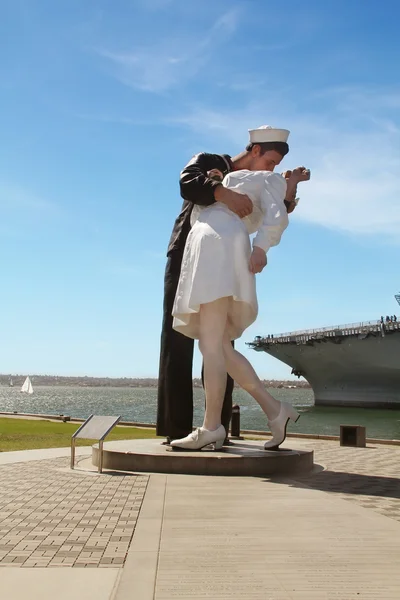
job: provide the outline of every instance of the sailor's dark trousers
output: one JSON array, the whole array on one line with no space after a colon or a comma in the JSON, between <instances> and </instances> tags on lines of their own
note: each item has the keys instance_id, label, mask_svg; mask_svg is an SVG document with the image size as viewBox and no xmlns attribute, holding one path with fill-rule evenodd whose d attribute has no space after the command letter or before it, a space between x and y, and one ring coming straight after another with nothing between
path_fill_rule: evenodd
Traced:
<instances>
[{"instance_id":1,"label":"sailor's dark trousers","mask_svg":"<svg viewBox=\"0 0 400 600\"><path fill-rule=\"evenodd\" d=\"M182 251L176 250L171 252L168 258L165 272L164 289L163 321L162 326L158 389L157 430L157 435L178 439L187 435L192 431L193 421L193 383L192 368L193 362L194 340L172 329L172 311L181 268ZM232 410L232 395L234 383L232 378L228 376L222 412L222 422L228 435L228 431Z\"/></svg>"}]
</instances>

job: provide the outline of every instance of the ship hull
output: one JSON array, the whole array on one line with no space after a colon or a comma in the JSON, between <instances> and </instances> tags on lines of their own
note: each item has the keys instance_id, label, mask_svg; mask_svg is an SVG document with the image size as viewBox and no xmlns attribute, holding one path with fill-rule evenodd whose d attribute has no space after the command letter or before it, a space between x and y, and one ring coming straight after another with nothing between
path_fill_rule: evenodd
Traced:
<instances>
[{"instance_id":1,"label":"ship hull","mask_svg":"<svg viewBox=\"0 0 400 600\"><path fill-rule=\"evenodd\" d=\"M263 343L257 347L253 346L256 350L262 350L285 363L301 374L310 384L313 390L316 405L327 406L339 406L381 408L400 408L400 330L396 329L383 335L377 334L330 337L299 343L300 341Z\"/></svg>"}]
</instances>

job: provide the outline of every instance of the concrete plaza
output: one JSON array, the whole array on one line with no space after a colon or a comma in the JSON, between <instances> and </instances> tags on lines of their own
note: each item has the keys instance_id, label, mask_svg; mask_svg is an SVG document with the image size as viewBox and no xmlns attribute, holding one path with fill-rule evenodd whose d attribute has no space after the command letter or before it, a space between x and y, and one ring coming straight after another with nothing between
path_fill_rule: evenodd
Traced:
<instances>
[{"instance_id":1,"label":"concrete plaza","mask_svg":"<svg viewBox=\"0 0 400 600\"><path fill-rule=\"evenodd\" d=\"M74 597L78 600L154 600L219 598L224 599L275 600L398 599L400 595L400 446L369 444L364 448L341 448L337 441L308 440L291 438L284 443L286 447L314 450L316 467L310 475L274 479L147 474L106 472L99 475L91 465L90 448L78 448L78 463L76 471L69 470L68 449L0 453L0 600L64 600Z\"/></svg>"}]
</instances>

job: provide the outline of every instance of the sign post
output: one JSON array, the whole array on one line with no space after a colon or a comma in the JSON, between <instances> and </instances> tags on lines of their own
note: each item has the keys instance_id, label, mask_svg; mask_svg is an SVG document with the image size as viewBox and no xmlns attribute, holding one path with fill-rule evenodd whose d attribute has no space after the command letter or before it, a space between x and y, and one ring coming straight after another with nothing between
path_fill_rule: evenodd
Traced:
<instances>
[{"instance_id":1,"label":"sign post","mask_svg":"<svg viewBox=\"0 0 400 600\"><path fill-rule=\"evenodd\" d=\"M71 441L71 469L74 469L75 463L75 459L76 439L79 438L97 440L99 444L99 459L98 472L101 473L103 466L103 444L106 437L117 424L120 420L122 416L102 416L90 415L88 418L78 429L72 436Z\"/></svg>"}]
</instances>

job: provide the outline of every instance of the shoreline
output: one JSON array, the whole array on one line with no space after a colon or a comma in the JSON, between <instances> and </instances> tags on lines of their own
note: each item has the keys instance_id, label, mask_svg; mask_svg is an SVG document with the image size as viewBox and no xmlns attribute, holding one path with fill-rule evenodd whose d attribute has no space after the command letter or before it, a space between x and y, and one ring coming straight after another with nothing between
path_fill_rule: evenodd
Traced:
<instances>
[{"instance_id":1,"label":"shoreline","mask_svg":"<svg viewBox=\"0 0 400 600\"><path fill-rule=\"evenodd\" d=\"M67 415L51 415L30 413L4 412L0 411L0 417L11 418L16 418L36 420L48 420L58 422L83 423L86 419L74 417ZM287 432L286 438L335 441L339 441L341 437L330 435L291 433ZM156 425L152 423L144 423L129 421L120 421L117 426L133 427L147 429L155 429ZM381 445L389 445L400 446L400 440L394 439L388 439L366 438L366 442ZM247 430L241 429L239 434L244 434L248 436L271 437L268 432L257 430Z\"/></svg>"},{"instance_id":2,"label":"shoreline","mask_svg":"<svg viewBox=\"0 0 400 600\"><path fill-rule=\"evenodd\" d=\"M123 377L119 378L78 376L61 376L39 375L29 375L31 381L34 386L77 387L88 388L92 387L117 388L158 388L158 378L145 378ZM272 388L282 388L311 389L310 384L303 379L278 380L272 379L262 379L265 386ZM16 388L21 387L27 375L14 374L0 374L0 387ZM202 383L200 378L193 378L193 388L202 388ZM13 383L13 386L9 386L10 379ZM239 387L236 384L235 388Z\"/></svg>"}]
</instances>

